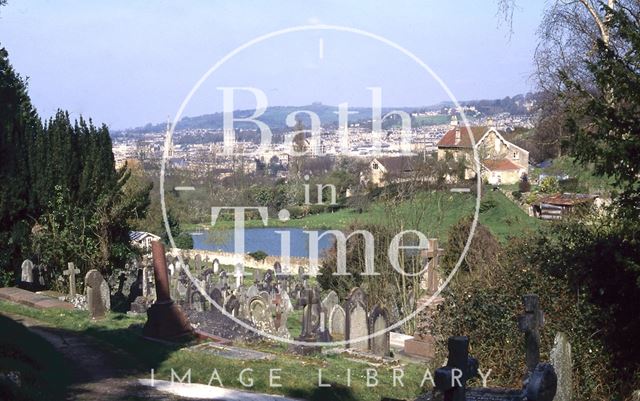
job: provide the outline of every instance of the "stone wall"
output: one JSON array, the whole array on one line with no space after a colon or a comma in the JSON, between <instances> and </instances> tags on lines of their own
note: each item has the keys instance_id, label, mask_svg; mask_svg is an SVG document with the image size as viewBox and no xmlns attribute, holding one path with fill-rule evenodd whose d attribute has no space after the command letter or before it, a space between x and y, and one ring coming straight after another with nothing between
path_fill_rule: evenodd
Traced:
<instances>
[{"instance_id":1,"label":"stone wall","mask_svg":"<svg viewBox=\"0 0 640 401\"><path fill-rule=\"evenodd\" d=\"M188 250L184 250L177 248L170 248L169 252L176 257L179 253L184 257L192 259L199 254L204 261L208 257L210 262L217 258L221 265L234 265L244 259L244 266L251 268L265 270L273 268L275 262L280 262L285 270L287 268L280 257L272 256L268 256L261 261L257 261L250 256L235 253L227 252L194 249ZM300 265L308 272L309 266L309 262L308 258L290 257L290 272L296 274Z\"/></svg>"}]
</instances>

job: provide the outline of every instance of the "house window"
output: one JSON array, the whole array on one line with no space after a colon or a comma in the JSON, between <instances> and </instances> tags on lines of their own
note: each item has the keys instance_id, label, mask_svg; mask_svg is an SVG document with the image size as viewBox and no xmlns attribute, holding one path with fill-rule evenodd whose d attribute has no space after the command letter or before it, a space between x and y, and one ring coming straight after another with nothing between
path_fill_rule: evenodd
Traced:
<instances>
[{"instance_id":1,"label":"house window","mask_svg":"<svg viewBox=\"0 0 640 401\"><path fill-rule=\"evenodd\" d=\"M520 157L518 157L518 152L514 152L513 155L513 159L516 160Z\"/></svg>"},{"instance_id":2,"label":"house window","mask_svg":"<svg viewBox=\"0 0 640 401\"><path fill-rule=\"evenodd\" d=\"M372 168L375 170L379 169L378 168L378 163L373 163Z\"/></svg>"}]
</instances>

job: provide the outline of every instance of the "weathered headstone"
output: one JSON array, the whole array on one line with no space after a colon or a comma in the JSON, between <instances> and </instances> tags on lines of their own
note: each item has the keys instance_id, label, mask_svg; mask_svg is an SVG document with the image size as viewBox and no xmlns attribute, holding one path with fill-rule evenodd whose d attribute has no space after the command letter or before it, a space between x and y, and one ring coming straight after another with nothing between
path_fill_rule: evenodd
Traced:
<instances>
[{"instance_id":1,"label":"weathered headstone","mask_svg":"<svg viewBox=\"0 0 640 401\"><path fill-rule=\"evenodd\" d=\"M226 302L224 307L227 313L231 314L233 316L239 316L240 304L240 303L236 295L231 295Z\"/></svg>"},{"instance_id":2,"label":"weathered headstone","mask_svg":"<svg viewBox=\"0 0 640 401\"><path fill-rule=\"evenodd\" d=\"M260 292L256 284L254 284L248 288L246 294L246 296L250 299L259 295Z\"/></svg>"},{"instance_id":3,"label":"weathered headstone","mask_svg":"<svg viewBox=\"0 0 640 401\"><path fill-rule=\"evenodd\" d=\"M221 307L225 305L223 305L224 298L222 293L219 289L214 287L209 293L210 297L217 305Z\"/></svg>"},{"instance_id":4,"label":"weathered headstone","mask_svg":"<svg viewBox=\"0 0 640 401\"><path fill-rule=\"evenodd\" d=\"M303 308L302 331L299 340L309 342L316 342L316 333L319 327L319 312L317 320L314 318L313 313L314 309L319 309L320 300L318 298L318 291L315 289L305 289L302 296L299 301Z\"/></svg>"},{"instance_id":5,"label":"weathered headstone","mask_svg":"<svg viewBox=\"0 0 640 401\"><path fill-rule=\"evenodd\" d=\"M24 287L30 290L35 281L34 278L34 265L32 261L28 259L23 261L21 268L21 282Z\"/></svg>"},{"instance_id":6,"label":"weathered headstone","mask_svg":"<svg viewBox=\"0 0 640 401\"><path fill-rule=\"evenodd\" d=\"M274 325L276 329L278 329L282 323L281 318L282 320L282 298L280 293L276 294L272 302L274 311Z\"/></svg>"},{"instance_id":7,"label":"weathered headstone","mask_svg":"<svg viewBox=\"0 0 640 401\"><path fill-rule=\"evenodd\" d=\"M220 269L220 263L218 259L216 259L218 258L214 259L212 264L214 273L218 274L218 273Z\"/></svg>"},{"instance_id":8,"label":"weathered headstone","mask_svg":"<svg viewBox=\"0 0 640 401\"><path fill-rule=\"evenodd\" d=\"M288 293L286 290L284 290L280 292L282 300L283 311L284 311L288 314L292 312L294 309L292 302Z\"/></svg>"},{"instance_id":9,"label":"weathered headstone","mask_svg":"<svg viewBox=\"0 0 640 401\"><path fill-rule=\"evenodd\" d=\"M360 302L353 302L355 303L348 302L346 310L345 336L345 340L352 341L346 346L349 348L361 351L368 351L368 343L367 339L356 341L352 340L365 337L369 334L368 329L368 321L365 306Z\"/></svg>"},{"instance_id":10,"label":"weathered headstone","mask_svg":"<svg viewBox=\"0 0 640 401\"><path fill-rule=\"evenodd\" d=\"M110 310L110 291L107 283L99 271L92 269L85 275L85 288L87 300L87 307L91 315L92 319L100 319L105 317L107 312Z\"/></svg>"},{"instance_id":11,"label":"weathered headstone","mask_svg":"<svg viewBox=\"0 0 640 401\"><path fill-rule=\"evenodd\" d=\"M345 321L346 317L344 309L339 305L335 305L329 314L328 323L328 328L331 335L336 339L344 339L345 331Z\"/></svg>"},{"instance_id":12,"label":"weathered headstone","mask_svg":"<svg viewBox=\"0 0 640 401\"><path fill-rule=\"evenodd\" d=\"M373 337L370 340L370 348L372 353L379 356L390 356L390 334L388 331L384 332L389 326L389 312L384 306L376 305L372 311L369 318L370 320L370 326L369 331Z\"/></svg>"},{"instance_id":13,"label":"weathered headstone","mask_svg":"<svg viewBox=\"0 0 640 401\"><path fill-rule=\"evenodd\" d=\"M265 321L268 317L268 306L261 297L255 297L249 300L249 308L251 319L253 323L260 327L260 324L264 324Z\"/></svg>"},{"instance_id":14,"label":"weathered headstone","mask_svg":"<svg viewBox=\"0 0 640 401\"><path fill-rule=\"evenodd\" d=\"M80 270L76 268L75 267L73 262L69 262L68 265L68 269L64 271L63 272L64 275L68 275L69 277L69 294L70 298L75 298L76 294L76 274L80 274Z\"/></svg>"},{"instance_id":15,"label":"weathered headstone","mask_svg":"<svg viewBox=\"0 0 640 401\"><path fill-rule=\"evenodd\" d=\"M550 361L556 373L558 382L557 386L557 390L554 401L572 401L572 388L573 384L572 377L572 370L573 366L572 361L572 356L571 345L568 340L566 334L558 332L554 339L554 345L550 354Z\"/></svg>"},{"instance_id":16,"label":"weathered headstone","mask_svg":"<svg viewBox=\"0 0 640 401\"><path fill-rule=\"evenodd\" d=\"M340 303L339 297L335 291L331 290L326 296L322 302L322 308L328 313L326 314L330 314L334 307Z\"/></svg>"},{"instance_id":17,"label":"weathered headstone","mask_svg":"<svg viewBox=\"0 0 640 401\"><path fill-rule=\"evenodd\" d=\"M201 312L207 309L207 303L205 299L201 293L199 292L194 292L192 295L192 301L191 299L192 306L196 311Z\"/></svg>"},{"instance_id":18,"label":"weathered headstone","mask_svg":"<svg viewBox=\"0 0 640 401\"><path fill-rule=\"evenodd\" d=\"M369 334L368 327L368 318L366 310L366 295L363 290L358 287L351 289L345 304L345 312L346 316L345 325L345 340L350 341L347 347L361 351L368 351L368 342L366 339L353 342L353 339L365 337Z\"/></svg>"}]
</instances>

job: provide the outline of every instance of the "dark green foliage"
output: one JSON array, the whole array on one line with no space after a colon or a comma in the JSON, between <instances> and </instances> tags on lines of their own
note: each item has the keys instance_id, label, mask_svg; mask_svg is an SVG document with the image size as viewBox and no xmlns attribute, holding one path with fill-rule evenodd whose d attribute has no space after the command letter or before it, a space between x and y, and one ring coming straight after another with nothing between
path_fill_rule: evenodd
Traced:
<instances>
[{"instance_id":1,"label":"dark green foliage","mask_svg":"<svg viewBox=\"0 0 640 401\"><path fill-rule=\"evenodd\" d=\"M619 207L618 211L621 216L636 219L640 218L640 159L640 78L640 20L628 10L621 7L607 13L611 16L606 23L616 39L610 46L599 40L595 60L586 64L594 79L592 87L586 87L569 79L567 74L563 75L568 94L575 94L587 100L572 106L567 123L568 129L572 135L571 139L567 144L577 160L585 166L593 165L596 175L612 177L619 192L615 200Z\"/></svg>"},{"instance_id":2,"label":"dark green foliage","mask_svg":"<svg viewBox=\"0 0 640 401\"><path fill-rule=\"evenodd\" d=\"M254 252L249 253L249 257L250 256L257 261L261 261L265 259L268 255L268 254L263 251L259 250Z\"/></svg>"},{"instance_id":3,"label":"dark green foliage","mask_svg":"<svg viewBox=\"0 0 640 401\"><path fill-rule=\"evenodd\" d=\"M181 228L178 219L174 215L170 209L167 209L167 222L176 247L180 249L193 249L193 239L188 232L183 232ZM163 218L160 223L162 228L162 232L161 237L164 243L169 246L171 245L164 220Z\"/></svg>"},{"instance_id":4,"label":"dark green foliage","mask_svg":"<svg viewBox=\"0 0 640 401\"><path fill-rule=\"evenodd\" d=\"M529 181L528 175L526 173L521 176L521 178L519 182L519 191L522 192L529 192L531 189L531 185Z\"/></svg>"},{"instance_id":5,"label":"dark green foliage","mask_svg":"<svg viewBox=\"0 0 640 401\"><path fill-rule=\"evenodd\" d=\"M637 345L637 339L640 334L640 303L636 302L640 294L640 248L637 241L627 240L628 232L609 219L588 221L566 221L544 226L537 234L512 240L495 258L484 261L479 251L484 246L473 243L464 263L474 262L471 269L462 269L442 294L445 299L435 320L435 334L444 339L450 335L469 335L471 339L474 356L479 357L481 366L492 369L492 385L518 386L524 372L524 336L517 328L516 317L522 313L521 296L530 293L539 294L545 314L545 326L542 332L542 360L548 360L554 337L558 331L566 332L572 345L574 368L574 393L577 399L607 400L618 399L637 387L640 376L640 349ZM443 259L443 268L449 266L453 259L447 257L450 249L460 248L462 240L452 243L450 239L447 253ZM468 226L464 226L451 231L450 238L465 237ZM445 354L444 342L440 342L440 351Z\"/></svg>"},{"instance_id":6,"label":"dark green foliage","mask_svg":"<svg viewBox=\"0 0 640 401\"><path fill-rule=\"evenodd\" d=\"M0 194L0 270L11 272L17 270L25 257L48 264L52 269L60 269L72 260L80 269L96 268L106 272L113 266L122 262L131 252L128 235L128 220L136 216L143 216L149 203L149 186L125 194L124 188L130 176L128 168L115 169L110 136L107 126L97 127L82 118L72 123L67 112L59 111L43 125L29 100L26 84L11 67L6 52L3 48L0 53L0 157L3 161L0 167L0 179L3 189Z\"/></svg>"}]
</instances>

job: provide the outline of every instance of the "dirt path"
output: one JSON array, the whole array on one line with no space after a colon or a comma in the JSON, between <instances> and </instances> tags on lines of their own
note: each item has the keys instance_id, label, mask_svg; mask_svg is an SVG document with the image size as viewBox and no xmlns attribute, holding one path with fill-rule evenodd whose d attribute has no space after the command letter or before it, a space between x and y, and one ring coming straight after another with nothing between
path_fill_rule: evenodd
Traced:
<instances>
[{"instance_id":1,"label":"dirt path","mask_svg":"<svg viewBox=\"0 0 640 401\"><path fill-rule=\"evenodd\" d=\"M182 399L174 396L159 392L149 387L140 385L137 381L138 377L132 376L135 372L130 369L124 368L115 363L114 355L104 351L94 340L89 337L72 333L52 327L40 321L30 318L17 315L2 313L13 320L20 323L52 344L70 363L66 366L61 366L60 369L71 369L73 377L73 383L69 389L68 400L87 401L143 400L166 401L177 401Z\"/></svg>"}]
</instances>

